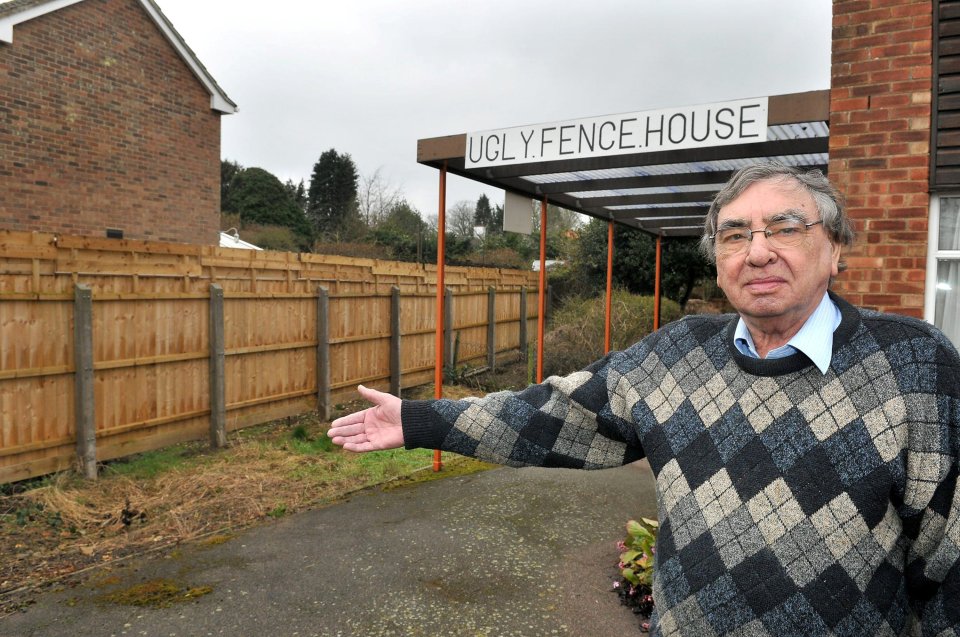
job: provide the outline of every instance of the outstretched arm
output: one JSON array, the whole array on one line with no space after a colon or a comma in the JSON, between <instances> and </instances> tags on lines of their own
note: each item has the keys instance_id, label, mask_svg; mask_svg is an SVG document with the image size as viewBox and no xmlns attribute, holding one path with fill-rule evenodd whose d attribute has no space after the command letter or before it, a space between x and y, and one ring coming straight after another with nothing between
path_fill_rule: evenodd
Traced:
<instances>
[{"instance_id":1,"label":"outstretched arm","mask_svg":"<svg viewBox=\"0 0 960 637\"><path fill-rule=\"evenodd\" d=\"M397 448L405 445L401 420L401 399L390 394L367 388L361 385L357 387L361 397L373 403L372 407L334 420L328 432L331 441L349 451L360 452Z\"/></svg>"}]
</instances>

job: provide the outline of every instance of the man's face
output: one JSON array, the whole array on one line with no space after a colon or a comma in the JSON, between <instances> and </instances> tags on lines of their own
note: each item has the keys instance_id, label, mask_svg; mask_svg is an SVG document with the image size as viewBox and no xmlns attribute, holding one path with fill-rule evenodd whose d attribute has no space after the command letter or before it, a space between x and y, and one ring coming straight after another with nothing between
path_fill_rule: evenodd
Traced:
<instances>
[{"instance_id":1,"label":"man's face","mask_svg":"<svg viewBox=\"0 0 960 637\"><path fill-rule=\"evenodd\" d=\"M744 250L732 254L717 253L717 283L751 329L770 334L795 332L817 307L827 289L830 277L838 274L840 247L831 242L822 225L811 226L803 238L796 246L774 248L763 233L756 233ZM753 230L763 229L772 221L785 216L800 216L808 223L821 220L812 196L790 179L776 179L757 182L748 187L740 196L719 211L718 227L742 224Z\"/></svg>"}]
</instances>

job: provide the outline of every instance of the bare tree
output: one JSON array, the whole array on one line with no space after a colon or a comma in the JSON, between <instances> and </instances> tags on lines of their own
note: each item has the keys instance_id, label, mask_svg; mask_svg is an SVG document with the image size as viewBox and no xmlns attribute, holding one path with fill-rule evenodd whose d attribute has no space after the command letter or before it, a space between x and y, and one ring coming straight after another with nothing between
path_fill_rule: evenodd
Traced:
<instances>
[{"instance_id":1,"label":"bare tree","mask_svg":"<svg viewBox=\"0 0 960 637\"><path fill-rule=\"evenodd\" d=\"M585 217L579 213L552 204L548 204L547 213L547 229L548 233L556 233L563 234L570 230L574 230L581 227L585 224ZM531 209L533 234L539 234L541 214L541 205L540 201L533 199L531 202Z\"/></svg>"},{"instance_id":2,"label":"bare tree","mask_svg":"<svg viewBox=\"0 0 960 637\"><path fill-rule=\"evenodd\" d=\"M475 234L474 216L475 208L473 203L466 200L456 202L446 213L446 231L451 233L460 238L473 238Z\"/></svg>"},{"instance_id":3,"label":"bare tree","mask_svg":"<svg viewBox=\"0 0 960 637\"><path fill-rule=\"evenodd\" d=\"M402 199L402 189L390 183L382 174L382 167L378 167L371 175L361 177L357 196L360 215L369 226L374 227L384 220L395 205Z\"/></svg>"}]
</instances>

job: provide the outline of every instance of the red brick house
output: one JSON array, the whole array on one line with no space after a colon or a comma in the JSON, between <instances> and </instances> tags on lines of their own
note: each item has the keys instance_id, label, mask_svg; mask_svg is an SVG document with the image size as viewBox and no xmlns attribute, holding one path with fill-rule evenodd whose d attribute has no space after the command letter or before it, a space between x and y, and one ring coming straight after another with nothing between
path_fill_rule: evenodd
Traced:
<instances>
[{"instance_id":1,"label":"red brick house","mask_svg":"<svg viewBox=\"0 0 960 637\"><path fill-rule=\"evenodd\" d=\"M852 303L925 318L943 329L960 347L960 2L941 0L834 0L829 159L829 175L847 196L848 208L857 225L858 241L848 261L849 270L838 279L837 287Z\"/></svg>"},{"instance_id":2,"label":"red brick house","mask_svg":"<svg viewBox=\"0 0 960 637\"><path fill-rule=\"evenodd\" d=\"M220 117L238 110L152 0L0 0L0 228L4 229L216 245L219 237Z\"/></svg>"}]
</instances>

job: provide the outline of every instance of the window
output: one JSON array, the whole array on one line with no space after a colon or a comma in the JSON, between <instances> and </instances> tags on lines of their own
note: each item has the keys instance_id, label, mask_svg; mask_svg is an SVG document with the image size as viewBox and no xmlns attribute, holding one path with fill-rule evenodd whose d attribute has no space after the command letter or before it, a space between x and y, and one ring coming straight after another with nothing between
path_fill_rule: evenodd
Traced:
<instances>
[{"instance_id":1,"label":"window","mask_svg":"<svg viewBox=\"0 0 960 637\"><path fill-rule=\"evenodd\" d=\"M954 344L960 347L960 196L931 196L930 235L926 285L925 317L944 332Z\"/></svg>"}]
</instances>

